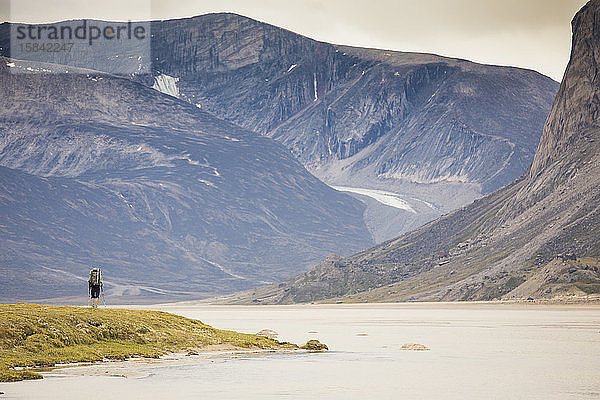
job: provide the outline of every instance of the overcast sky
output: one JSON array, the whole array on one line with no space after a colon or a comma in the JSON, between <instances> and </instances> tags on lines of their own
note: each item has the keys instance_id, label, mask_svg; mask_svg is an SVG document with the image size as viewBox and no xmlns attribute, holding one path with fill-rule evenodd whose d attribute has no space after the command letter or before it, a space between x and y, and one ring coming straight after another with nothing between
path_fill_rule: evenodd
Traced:
<instances>
[{"instance_id":1,"label":"overcast sky","mask_svg":"<svg viewBox=\"0 0 600 400\"><path fill-rule=\"evenodd\" d=\"M560 81L569 58L571 35L570 22L576 11L585 4L585 0L324 0L96 0L0 0L0 17L5 20L36 23L78 18L90 18L114 20L126 20L163 19L192 16L213 12L230 11L286 28L318 40L339 44L407 51L427 52L485 63L531 68Z\"/></svg>"}]
</instances>

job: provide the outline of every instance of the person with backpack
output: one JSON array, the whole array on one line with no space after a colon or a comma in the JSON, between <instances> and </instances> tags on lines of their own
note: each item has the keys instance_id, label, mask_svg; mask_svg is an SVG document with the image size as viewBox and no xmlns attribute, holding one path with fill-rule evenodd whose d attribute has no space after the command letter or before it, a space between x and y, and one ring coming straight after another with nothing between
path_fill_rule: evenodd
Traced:
<instances>
[{"instance_id":1,"label":"person with backpack","mask_svg":"<svg viewBox=\"0 0 600 400\"><path fill-rule=\"evenodd\" d=\"M102 278L100 268L96 267L93 267L90 272L90 276L88 282L89 294L92 304L92 308L97 308L99 299L100 293L103 288Z\"/></svg>"}]
</instances>

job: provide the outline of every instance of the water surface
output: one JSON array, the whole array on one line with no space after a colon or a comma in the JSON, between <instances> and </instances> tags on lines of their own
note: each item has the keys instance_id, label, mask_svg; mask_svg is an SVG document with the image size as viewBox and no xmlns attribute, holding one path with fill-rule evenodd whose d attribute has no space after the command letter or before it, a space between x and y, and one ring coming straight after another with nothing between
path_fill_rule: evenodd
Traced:
<instances>
[{"instance_id":1,"label":"water surface","mask_svg":"<svg viewBox=\"0 0 600 400\"><path fill-rule=\"evenodd\" d=\"M1 399L77 399L89 397L90 388L97 388L105 399L280 399L500 399L600 399L600 306L572 306L477 304L431 304L422 304L262 306L167 305L150 307L198 319L215 327L252 333L269 328L279 333L279 339L299 343L315 338L327 344L332 350L326 353L272 353L206 354L155 361L134 361L55 370L43 380L0 385ZM400 350L403 343L420 343L430 347L431 351L419 352Z\"/></svg>"}]
</instances>

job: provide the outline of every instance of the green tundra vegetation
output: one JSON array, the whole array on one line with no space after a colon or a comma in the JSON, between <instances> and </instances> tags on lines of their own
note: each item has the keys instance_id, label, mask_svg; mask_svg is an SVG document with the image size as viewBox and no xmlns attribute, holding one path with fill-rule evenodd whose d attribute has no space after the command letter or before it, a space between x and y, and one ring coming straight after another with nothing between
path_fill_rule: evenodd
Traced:
<instances>
[{"instance_id":1,"label":"green tundra vegetation","mask_svg":"<svg viewBox=\"0 0 600 400\"><path fill-rule=\"evenodd\" d=\"M133 357L150 357L155 358L170 352L191 352L211 346L223 346L234 349L298 349L296 345L260 336L216 329L199 321L163 312L119 309L96 309L61 306L49 306L33 304L0 305L0 382L17 381L27 379L38 379L43 376L30 369L18 367L49 367L64 363L91 362L109 359L125 359Z\"/></svg>"}]
</instances>

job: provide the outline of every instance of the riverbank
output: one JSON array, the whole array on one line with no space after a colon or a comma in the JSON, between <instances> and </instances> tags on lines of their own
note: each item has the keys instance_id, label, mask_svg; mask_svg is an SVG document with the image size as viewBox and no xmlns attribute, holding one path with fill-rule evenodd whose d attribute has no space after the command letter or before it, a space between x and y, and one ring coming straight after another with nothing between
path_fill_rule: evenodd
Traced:
<instances>
[{"instance_id":1,"label":"riverbank","mask_svg":"<svg viewBox=\"0 0 600 400\"><path fill-rule=\"evenodd\" d=\"M31 304L0 305L0 382L5 382L43 378L40 374L27 369L31 367L48 367L68 363L93 362L111 359L121 360L137 357L155 358L168 353L210 351L217 349L262 349L266 350L297 349L296 345L271 339L261 336L216 329L199 321L159 311L116 309L96 309L62 306L50 306Z\"/></svg>"}]
</instances>

